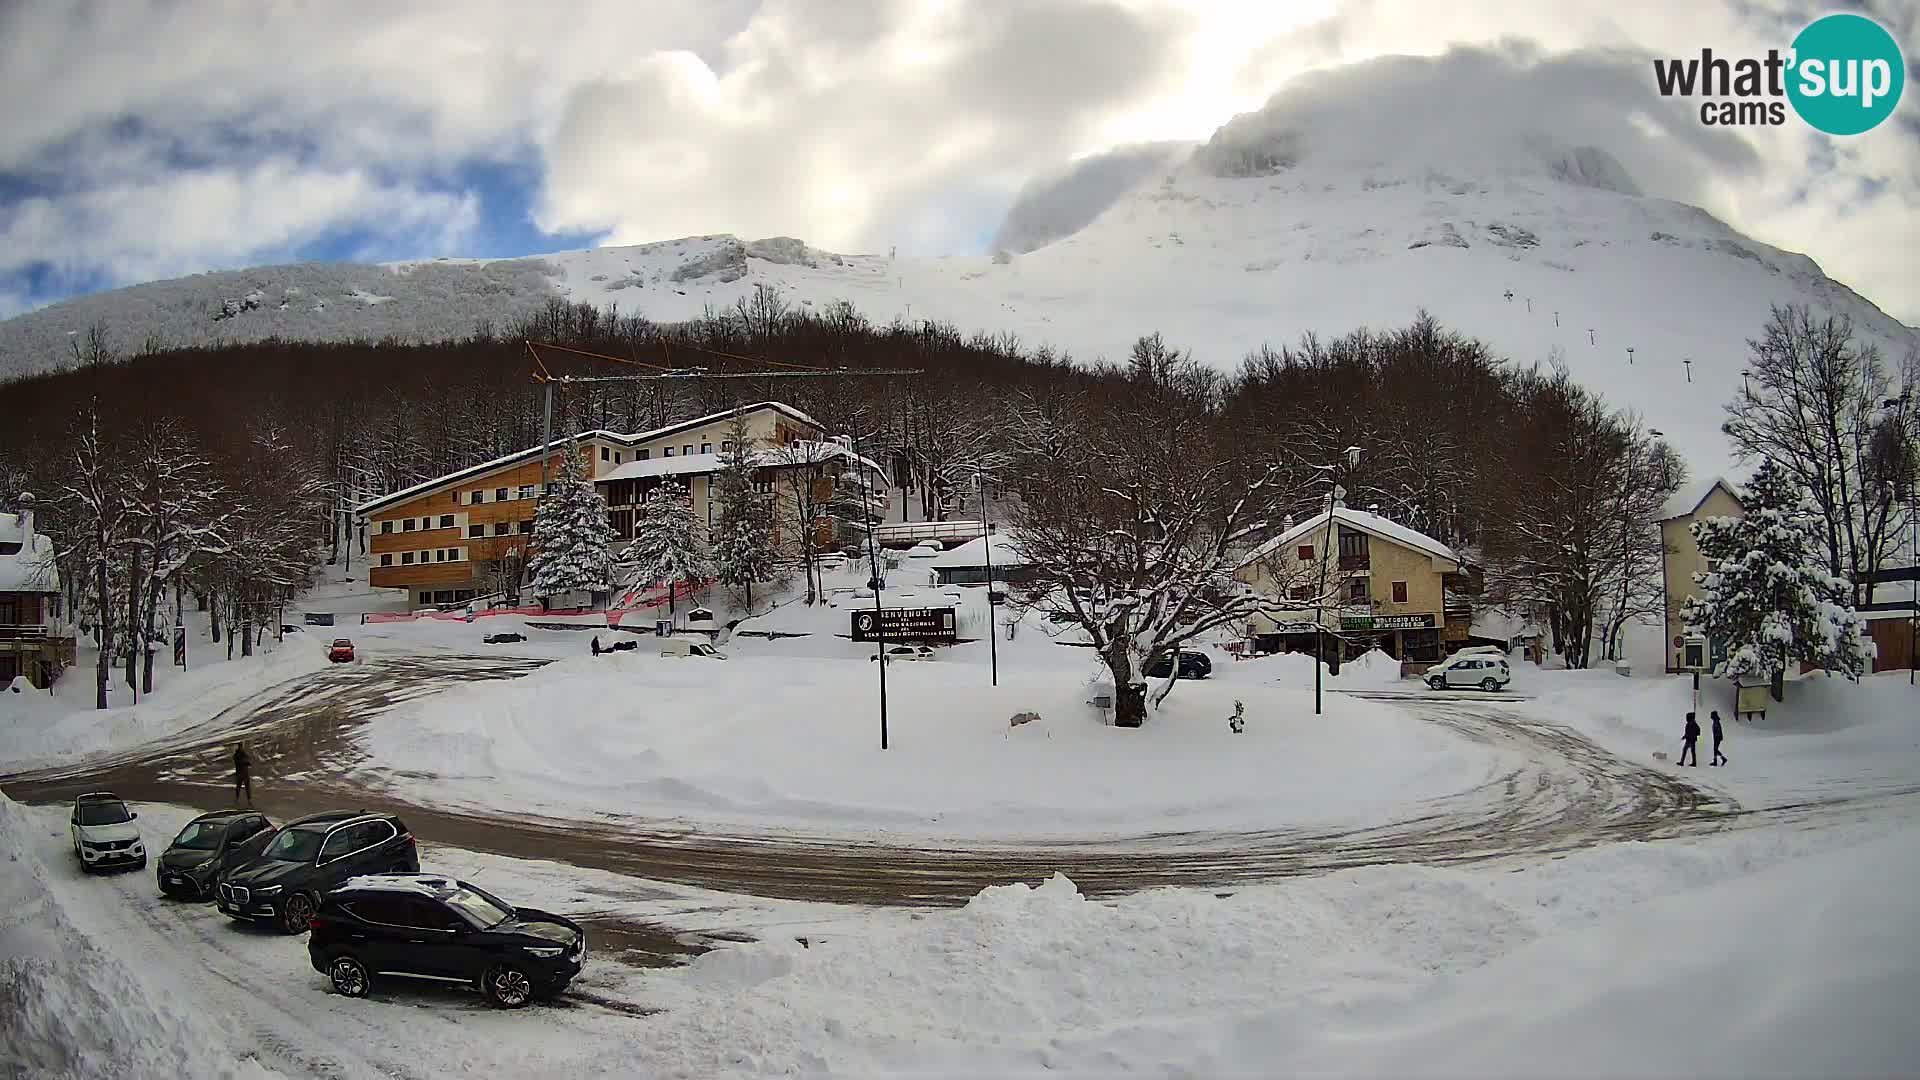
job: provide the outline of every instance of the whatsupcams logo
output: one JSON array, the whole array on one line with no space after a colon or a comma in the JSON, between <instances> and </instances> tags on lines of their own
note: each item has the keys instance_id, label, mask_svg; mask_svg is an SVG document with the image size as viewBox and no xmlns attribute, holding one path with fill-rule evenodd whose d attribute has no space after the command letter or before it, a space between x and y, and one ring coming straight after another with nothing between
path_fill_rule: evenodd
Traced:
<instances>
[{"instance_id":1,"label":"whatsupcams logo","mask_svg":"<svg viewBox=\"0 0 1920 1080\"><path fill-rule=\"evenodd\" d=\"M1657 89L1663 97L1701 98L1700 122L1713 126L1785 125L1788 105L1806 124L1831 135L1857 135L1873 129L1892 113L1904 89L1905 64L1894 37L1875 21L1856 14L1833 14L1814 21L1797 35L1788 51L1770 49L1764 58L1728 59L1704 47L1698 57L1653 60Z\"/></svg>"}]
</instances>

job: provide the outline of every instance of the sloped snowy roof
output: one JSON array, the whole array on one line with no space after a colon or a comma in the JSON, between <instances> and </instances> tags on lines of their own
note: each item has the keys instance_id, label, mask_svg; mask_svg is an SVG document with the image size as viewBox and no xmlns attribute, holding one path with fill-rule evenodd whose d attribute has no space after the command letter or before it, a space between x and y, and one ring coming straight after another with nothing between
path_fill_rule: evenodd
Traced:
<instances>
[{"instance_id":1,"label":"sloped snowy roof","mask_svg":"<svg viewBox=\"0 0 1920 1080\"><path fill-rule=\"evenodd\" d=\"M927 565L935 569L984 567L989 554L995 567L1022 565L1026 562L1023 551L1014 539L996 530L992 535L990 553L987 544L988 537L976 537L927 561Z\"/></svg>"},{"instance_id":2,"label":"sloped snowy roof","mask_svg":"<svg viewBox=\"0 0 1920 1080\"><path fill-rule=\"evenodd\" d=\"M1426 535L1376 514L1345 507L1336 507L1332 514L1339 523L1426 554L1435 559L1458 564L1460 559L1449 547ZM1322 512L1253 549L1241 562L1240 566L1246 566L1297 540L1327 526L1329 514Z\"/></svg>"},{"instance_id":3,"label":"sloped snowy roof","mask_svg":"<svg viewBox=\"0 0 1920 1080\"><path fill-rule=\"evenodd\" d=\"M725 455L718 453L656 457L628 462L597 478L595 483L663 476L697 475L721 471ZM803 442L788 448L758 448L753 453L755 467L775 467L823 462L835 458L847 458L865 466L870 470L884 472L874 460L856 454L840 444L829 442Z\"/></svg>"},{"instance_id":4,"label":"sloped snowy roof","mask_svg":"<svg viewBox=\"0 0 1920 1080\"><path fill-rule=\"evenodd\" d=\"M13 554L0 554L0 592L58 593L61 589L52 539L36 531L29 536L23 525L21 515L0 512L0 550L13 550L13 545L20 545Z\"/></svg>"},{"instance_id":5,"label":"sloped snowy roof","mask_svg":"<svg viewBox=\"0 0 1920 1080\"><path fill-rule=\"evenodd\" d=\"M1663 506L1658 520L1663 522L1690 515L1696 511L1716 487L1723 488L1738 502L1738 492L1724 477L1716 475L1692 482L1679 488Z\"/></svg>"},{"instance_id":6,"label":"sloped snowy roof","mask_svg":"<svg viewBox=\"0 0 1920 1080\"><path fill-rule=\"evenodd\" d=\"M627 446L672 436L683 430L727 419L737 414L748 414L764 409L771 409L820 430L825 430L807 414L781 402L765 401L678 422L659 428L634 434L623 434L601 429L582 432L569 439L557 439L547 444L547 452L563 449L571 441L597 438ZM543 449L538 445L416 484L358 505L354 512L363 516L375 510L541 455Z\"/></svg>"}]
</instances>

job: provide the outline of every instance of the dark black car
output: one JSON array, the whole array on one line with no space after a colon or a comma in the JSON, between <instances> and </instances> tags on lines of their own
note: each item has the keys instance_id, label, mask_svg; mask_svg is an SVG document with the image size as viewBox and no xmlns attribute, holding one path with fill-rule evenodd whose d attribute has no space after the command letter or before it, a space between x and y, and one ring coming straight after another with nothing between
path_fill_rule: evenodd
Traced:
<instances>
[{"instance_id":1,"label":"dark black car","mask_svg":"<svg viewBox=\"0 0 1920 1080\"><path fill-rule=\"evenodd\" d=\"M534 998L558 994L581 971L586 935L578 924L548 912L514 907L468 883L444 877L414 874L391 874L355 878L326 896L310 924L309 957L314 969L327 975L337 991L352 998L367 995L376 977L394 976L475 986L495 1007L518 1008Z\"/></svg>"},{"instance_id":2,"label":"dark black car","mask_svg":"<svg viewBox=\"0 0 1920 1080\"><path fill-rule=\"evenodd\" d=\"M257 856L274 834L268 818L256 812L235 810L205 814L188 823L158 858L156 876L159 889L164 895L196 900L212 898L216 877L228 867L242 865Z\"/></svg>"},{"instance_id":3,"label":"dark black car","mask_svg":"<svg viewBox=\"0 0 1920 1080\"><path fill-rule=\"evenodd\" d=\"M518 643L527 640L524 635L514 632L503 632L485 635L484 643L495 644Z\"/></svg>"},{"instance_id":4,"label":"dark black car","mask_svg":"<svg viewBox=\"0 0 1920 1080\"><path fill-rule=\"evenodd\" d=\"M289 934L303 933L323 894L357 875L387 872L413 872L419 869L416 841L400 820L392 815L357 810L325 812L285 824L253 859L221 873L215 892L219 910L236 919L273 921Z\"/></svg>"},{"instance_id":5,"label":"dark black car","mask_svg":"<svg viewBox=\"0 0 1920 1080\"><path fill-rule=\"evenodd\" d=\"M1180 650L1178 656L1178 679L1203 679L1210 676L1212 669L1211 660L1204 654L1196 651ZM1147 676L1153 678L1165 678L1173 668L1173 656L1167 653L1144 670Z\"/></svg>"}]
</instances>

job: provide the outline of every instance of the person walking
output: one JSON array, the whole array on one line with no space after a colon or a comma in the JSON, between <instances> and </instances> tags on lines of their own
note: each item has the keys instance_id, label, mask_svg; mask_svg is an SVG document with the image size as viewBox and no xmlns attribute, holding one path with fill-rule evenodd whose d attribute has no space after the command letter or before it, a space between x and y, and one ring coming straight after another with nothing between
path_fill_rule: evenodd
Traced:
<instances>
[{"instance_id":1,"label":"person walking","mask_svg":"<svg viewBox=\"0 0 1920 1080\"><path fill-rule=\"evenodd\" d=\"M1718 766L1727 764L1728 760L1721 750L1723 735L1722 720L1716 709L1710 712L1711 732L1713 743L1713 752L1710 766Z\"/></svg>"},{"instance_id":2,"label":"person walking","mask_svg":"<svg viewBox=\"0 0 1920 1080\"><path fill-rule=\"evenodd\" d=\"M251 759L243 743L237 743L234 754L235 800L237 805L244 789L248 807L252 806L252 797L250 777Z\"/></svg>"},{"instance_id":3,"label":"person walking","mask_svg":"<svg viewBox=\"0 0 1920 1080\"><path fill-rule=\"evenodd\" d=\"M596 634L592 639L591 645L593 654L596 658L602 653L602 647Z\"/></svg>"},{"instance_id":4,"label":"person walking","mask_svg":"<svg viewBox=\"0 0 1920 1080\"><path fill-rule=\"evenodd\" d=\"M1683 734L1683 748L1676 765L1692 765L1697 767L1697 742L1701 732L1695 713L1690 711L1686 715L1685 726ZM1689 754L1693 760L1688 762Z\"/></svg>"}]
</instances>

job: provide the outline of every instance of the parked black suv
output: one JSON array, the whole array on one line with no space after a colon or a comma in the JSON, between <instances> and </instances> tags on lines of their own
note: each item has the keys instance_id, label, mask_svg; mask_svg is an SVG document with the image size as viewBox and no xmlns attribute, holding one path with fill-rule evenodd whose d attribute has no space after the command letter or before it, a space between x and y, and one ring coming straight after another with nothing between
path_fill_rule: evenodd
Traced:
<instances>
[{"instance_id":1,"label":"parked black suv","mask_svg":"<svg viewBox=\"0 0 1920 1080\"><path fill-rule=\"evenodd\" d=\"M397 817L360 810L339 810L308 816L284 825L254 859L223 872L215 891L219 911L239 920L274 920L287 934L303 933L323 894L359 874L418 871L419 865L415 839Z\"/></svg>"},{"instance_id":2,"label":"parked black suv","mask_svg":"<svg viewBox=\"0 0 1920 1080\"><path fill-rule=\"evenodd\" d=\"M164 895L195 900L211 899L218 874L229 866L237 867L255 858L274 835L268 818L256 812L235 810L211 813L195 818L184 827L157 860L156 878L159 889Z\"/></svg>"},{"instance_id":3,"label":"parked black suv","mask_svg":"<svg viewBox=\"0 0 1920 1080\"><path fill-rule=\"evenodd\" d=\"M376 976L396 976L476 986L491 1005L518 1008L533 998L558 994L583 967L585 932L574 922L543 911L513 907L473 885L445 877L414 874L385 874L354 878L326 896L310 923L309 956L314 969L327 975L338 992L351 998L367 995Z\"/></svg>"},{"instance_id":4,"label":"parked black suv","mask_svg":"<svg viewBox=\"0 0 1920 1080\"><path fill-rule=\"evenodd\" d=\"M1179 650L1178 679L1203 679L1210 676L1212 669L1211 661L1204 653L1187 650ZM1165 654L1157 662L1146 668L1145 675L1152 678L1165 678L1173 668L1173 659L1171 654Z\"/></svg>"}]
</instances>

